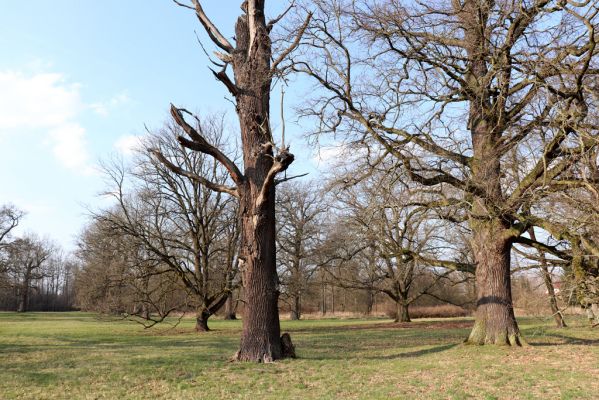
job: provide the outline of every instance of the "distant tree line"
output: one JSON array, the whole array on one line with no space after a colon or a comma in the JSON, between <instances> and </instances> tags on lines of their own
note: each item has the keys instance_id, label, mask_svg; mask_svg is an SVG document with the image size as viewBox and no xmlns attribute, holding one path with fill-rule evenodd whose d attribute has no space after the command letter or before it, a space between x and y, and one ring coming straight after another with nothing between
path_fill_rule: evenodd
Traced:
<instances>
[{"instance_id":1,"label":"distant tree line","mask_svg":"<svg viewBox=\"0 0 599 400\"><path fill-rule=\"evenodd\" d=\"M25 214L11 204L0 207L0 310L24 312L29 311L65 311L72 310L75 301L74 288L75 275L77 268L76 263L62 252L60 248L48 239L43 239L33 234L27 234L15 237L13 233Z\"/></svg>"}]
</instances>

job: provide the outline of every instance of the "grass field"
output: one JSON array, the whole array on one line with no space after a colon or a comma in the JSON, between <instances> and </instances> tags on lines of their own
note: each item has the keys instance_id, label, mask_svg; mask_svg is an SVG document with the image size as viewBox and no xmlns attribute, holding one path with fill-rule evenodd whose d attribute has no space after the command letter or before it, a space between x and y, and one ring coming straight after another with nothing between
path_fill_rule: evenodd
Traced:
<instances>
[{"instance_id":1,"label":"grass field","mask_svg":"<svg viewBox=\"0 0 599 400\"><path fill-rule=\"evenodd\" d=\"M28 314L0 313L0 398L5 399L293 399L549 399L599 399L599 330L591 331L582 320L572 322L573 327L562 330L553 329L549 320L523 319L520 324L531 346L521 349L466 346L459 344L467 334L471 321L467 319L421 320L408 325L398 325L385 320L362 319L346 320L283 321L283 329L291 333L300 358L271 364L228 363L228 359L236 350L241 326L239 321L211 321L212 332L199 335L192 332L192 320L185 320L176 328L161 327L146 331L134 322L104 320L91 313L34 313Z\"/></svg>"}]
</instances>

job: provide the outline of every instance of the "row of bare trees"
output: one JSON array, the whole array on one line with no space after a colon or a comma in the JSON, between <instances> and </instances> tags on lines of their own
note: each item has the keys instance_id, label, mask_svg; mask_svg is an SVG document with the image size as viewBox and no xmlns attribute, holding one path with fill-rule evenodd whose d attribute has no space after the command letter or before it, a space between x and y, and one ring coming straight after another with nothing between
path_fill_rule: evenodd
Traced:
<instances>
[{"instance_id":1,"label":"row of bare trees","mask_svg":"<svg viewBox=\"0 0 599 400\"><path fill-rule=\"evenodd\" d=\"M152 160L143 147L127 166L120 162L105 166L110 188L106 194L113 198L115 206L93 212L91 222L81 237L78 255L82 269L78 271L76 283L78 303L85 310L127 315L148 326L161 322L174 313L192 312L196 314L198 331L208 330L208 318L226 307L228 299L245 314L245 295L237 277L238 235L233 214L234 202L221 203L221 198L185 177L180 177ZM337 188L333 191L318 187L311 181L285 183L277 195L277 268L281 295L279 305L290 311L291 319L300 319L303 311L322 307L321 313L335 310L335 293L338 292L337 310L371 313L377 297L386 296L396 304L398 321L409 322L409 306L425 295L440 303L451 299L440 294L439 288L446 293L467 280L454 274L458 264L448 261L441 265L427 263L426 254L440 251L434 244L433 226L420 229L427 220L404 214L409 205L404 199L394 198L393 189L378 181L350 188ZM200 171L209 158L202 156L189 165L182 149L175 146L171 149L181 153L176 165L209 176L206 170ZM171 126L146 139L147 145L156 145L157 138L173 144L177 128ZM201 203L181 202L184 187L195 187L196 199L205 199ZM155 167L167 175L152 179ZM178 185L162 186L171 179L178 180ZM214 202L206 200L204 196L215 196ZM348 295L354 299L350 305L347 300ZM336 187L334 180L328 188Z\"/></svg>"},{"instance_id":2,"label":"row of bare trees","mask_svg":"<svg viewBox=\"0 0 599 400\"><path fill-rule=\"evenodd\" d=\"M234 105L240 126L240 156L238 160L188 110L170 105L179 147L154 144L144 156L159 180L129 192L123 189L126 180L123 168L112 169L117 207L97 214L96 221L132 240L136 255L127 262L149 264L151 272L171 275L198 299L198 321L210 314L237 282L242 286L244 307L243 330L237 360L272 361L293 353L291 342L281 338L278 309L281 282L299 318L304 281L319 271L346 288L362 288L386 294L397 303L399 319L408 319L407 306L424 295L435 296L433 288L440 283L458 286L472 272L476 278L476 319L468 343L524 345L513 310L511 275L514 263L558 265L572 280L577 301L586 306L596 303L598 245L596 241L597 157L597 5L591 0L445 0L434 2L375 0L319 0L294 3L280 16L267 21L264 0L244 0L232 40L224 36L206 14L199 0L175 3L194 12L214 47L214 77L223 84ZM270 105L271 89L291 72L302 75L314 84L299 111L315 137L338 140L351 151L356 167L328 187L336 200L327 203L293 193L276 196L276 186L290 178L280 177L295 159L285 144L283 126L280 144L273 137ZM206 203L181 204L177 196L157 194L154 188L172 180L179 190L182 178L202 198L212 198L210 205L234 199L233 220L222 222L239 230L238 247L216 272L207 266L198 238L211 236L185 225ZM196 169L196 163L180 161L200 158L213 169ZM176 231L185 241L165 241L162 236ZM415 288L414 280L421 275L428 283ZM294 15L283 28L278 25L285 15ZM274 220L278 197L281 218ZM218 290L208 282L217 274ZM366 267L347 273L356 263ZM136 177L152 180L153 172ZM239 270L238 280L226 272ZM276 262L277 232L280 258ZM339 229L322 229L328 224Z\"/></svg>"},{"instance_id":3,"label":"row of bare trees","mask_svg":"<svg viewBox=\"0 0 599 400\"><path fill-rule=\"evenodd\" d=\"M44 239L32 234L25 234L21 236L15 236L14 232L23 218L25 214L14 206L10 205L0 206L0 309L24 312L32 310L49 311L62 311L72 309L74 302L74 276L76 269L75 263L62 252L60 248L48 239Z\"/></svg>"},{"instance_id":4,"label":"row of bare trees","mask_svg":"<svg viewBox=\"0 0 599 400\"><path fill-rule=\"evenodd\" d=\"M161 131L145 138L132 161L114 160L104 166L108 189L104 195L113 200L108 208L92 212L92 222L81 239L80 254L85 266L81 277L89 282L81 286L81 296L90 305L95 302L94 296L110 296L108 288L115 283L129 295L128 308L123 304L115 304L118 311L134 316L151 325L162 321L174 311L191 310L195 311L198 331L208 331L208 319L230 301L238 280L238 261L239 231L236 219L237 207L230 196L209 189L197 181L170 169L185 170L187 175L201 176L217 185L227 185L228 177L221 165L200 153L189 152L179 146L176 137L183 132L177 124L168 124ZM195 128L216 144L222 143L223 118L215 117L197 124ZM148 148L158 151L169 160L167 166L153 157ZM98 284L97 274L103 275L107 285ZM118 300L123 297L120 291L113 299Z\"/></svg>"},{"instance_id":5,"label":"row of bare trees","mask_svg":"<svg viewBox=\"0 0 599 400\"><path fill-rule=\"evenodd\" d=\"M205 14L199 0L193 0L190 6L217 48L215 64L223 69L213 75L226 86L236 105L242 140L244 172L185 121L182 110L172 107L172 115L188 136L179 138L183 146L215 157L228 171L234 186L222 187L206 181L213 189L239 198L241 234L240 257L247 312L238 359L269 360L283 356L276 306L279 291L275 265L275 175L287 169L293 158L283 144L277 148L272 137L269 104L273 79L290 69L314 80L313 100L304 108L304 114L317 118L316 135L334 134L359 148L368 166L402 170L402 183L419 193L424 215L433 212L440 219L453 224L452 232L465 231L472 257L470 266L441 258L427 261L475 271L477 287L477 319L468 341L477 344L523 344L513 310L510 279L512 250L519 245L540 249L569 262L574 274L587 281L596 264L597 246L580 227L554 218L548 207L555 198L586 190L594 197L596 162L596 91L597 57L595 24L599 11L594 1L544 0L457 0L429 3L380 0L324 0L305 2L284 50L275 56L272 51L273 27L281 18L266 23L264 0L246 0L235 28L235 46L226 38ZM568 242L559 248L532 238L527 233L536 228L556 239ZM410 262L412 247L406 255L390 257L389 264L403 265ZM365 176L359 173L352 178L358 182ZM233 69L233 79L226 73L229 66Z\"/></svg>"}]
</instances>

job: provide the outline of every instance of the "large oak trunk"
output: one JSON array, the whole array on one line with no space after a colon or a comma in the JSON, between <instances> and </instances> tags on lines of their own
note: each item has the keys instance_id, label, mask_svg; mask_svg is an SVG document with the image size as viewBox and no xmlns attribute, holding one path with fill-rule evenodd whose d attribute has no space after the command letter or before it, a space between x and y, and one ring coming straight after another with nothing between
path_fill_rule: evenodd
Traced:
<instances>
[{"instance_id":1,"label":"large oak trunk","mask_svg":"<svg viewBox=\"0 0 599 400\"><path fill-rule=\"evenodd\" d=\"M195 330L198 332L207 332L210 330L208 326L208 320L210 316L210 314L204 312L200 312L196 317L196 323Z\"/></svg>"},{"instance_id":2,"label":"large oak trunk","mask_svg":"<svg viewBox=\"0 0 599 400\"><path fill-rule=\"evenodd\" d=\"M27 279L21 290L17 309L17 312L26 312L28 308L29 298L29 282Z\"/></svg>"},{"instance_id":3,"label":"large oak trunk","mask_svg":"<svg viewBox=\"0 0 599 400\"><path fill-rule=\"evenodd\" d=\"M275 185L270 186L264 199L259 197L273 163L273 150L269 116L271 79L270 74L271 42L266 27L262 4L254 12L253 16L243 15L238 19L236 26L237 51L233 58L235 83L239 90L237 98L237 109L241 132L245 173L245 181L240 190L241 235L240 260L245 299L242 335L240 349L235 358L242 361L272 361L282 358L278 307L279 287L275 256Z\"/></svg>"},{"instance_id":4,"label":"large oak trunk","mask_svg":"<svg viewBox=\"0 0 599 400\"><path fill-rule=\"evenodd\" d=\"M396 315L395 322L411 322L411 319L409 313L409 305L400 300L396 302L397 313Z\"/></svg>"},{"instance_id":5,"label":"large oak trunk","mask_svg":"<svg viewBox=\"0 0 599 400\"><path fill-rule=\"evenodd\" d=\"M477 308L475 316L475 324L466 343L472 344L521 345L526 344L521 337L514 313L512 302L510 264L511 242L506 237L500 223L486 222L474 223L472 247L477 264L476 275L477 299Z\"/></svg>"},{"instance_id":6,"label":"large oak trunk","mask_svg":"<svg viewBox=\"0 0 599 400\"><path fill-rule=\"evenodd\" d=\"M235 303L233 297L233 293L231 292L227 295L227 299L225 305L225 312L224 319L227 320L235 320L237 319L236 314L236 310Z\"/></svg>"},{"instance_id":7,"label":"large oak trunk","mask_svg":"<svg viewBox=\"0 0 599 400\"><path fill-rule=\"evenodd\" d=\"M213 190L232 195L239 199L240 244L238 262L242 278L244 298L243 328L240 349L234 358L243 361L273 361L293 353L289 335L285 336L286 345L282 346L278 309L279 286L275 256L275 177L286 170L295 158L284 146L277 148L272 137L270 115L270 94L272 79L277 71L277 66L286 54L271 65L272 51L269 34L271 26L267 26L264 13L265 0L247 0L242 3L243 14L238 18L235 28L235 47L223 36L205 14L199 1L194 0L193 4L197 15L212 41L225 52L215 52L216 56L224 63L221 72L213 71L215 77L225 85L236 101L236 111L239 119L244 166L244 173L220 150L209 144L207 140L184 120L183 114L188 111L171 106L171 115L192 140L179 136L179 142L185 147L213 156L227 169L236 187L219 184L189 173L171 164L170 168L176 172L193 178ZM222 302L210 307L210 315L214 314L227 300L223 297ZM226 71L229 66L233 68L234 83ZM170 163L158 152L154 152L164 163Z\"/></svg>"},{"instance_id":8,"label":"large oak trunk","mask_svg":"<svg viewBox=\"0 0 599 400\"><path fill-rule=\"evenodd\" d=\"M472 232L472 248L476 264L477 308L475 316L475 324L466 343L476 344L519 345L523 344L513 310L511 288L510 262L513 234L510 230L511 225L507 216L501 215L500 209L505 200L501 182L501 142L502 128L500 123L501 117L493 107L493 97L486 79L488 73L485 32L489 15L489 9L480 3L470 1L465 3L462 16L468 45L469 67L467 81L474 98L470 101L468 126L471 132L473 150L471 183L476 189L471 197L470 224Z\"/></svg>"},{"instance_id":9,"label":"large oak trunk","mask_svg":"<svg viewBox=\"0 0 599 400\"><path fill-rule=\"evenodd\" d=\"M243 329L240 349L237 355L237 360L248 361L273 361L281 358L280 327L278 309L278 299L279 295L275 256L275 247L274 190L270 194L271 198L257 214L252 213L251 203L242 207L243 213L241 245L241 266L245 298L245 304L243 318ZM256 200L251 196L247 196L246 201Z\"/></svg>"}]
</instances>

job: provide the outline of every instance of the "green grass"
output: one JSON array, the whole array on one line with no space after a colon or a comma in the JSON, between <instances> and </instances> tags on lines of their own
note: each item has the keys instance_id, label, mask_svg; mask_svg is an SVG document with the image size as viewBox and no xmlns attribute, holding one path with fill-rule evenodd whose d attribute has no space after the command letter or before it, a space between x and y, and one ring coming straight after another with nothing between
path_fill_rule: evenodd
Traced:
<instances>
[{"instance_id":1,"label":"green grass","mask_svg":"<svg viewBox=\"0 0 599 400\"><path fill-rule=\"evenodd\" d=\"M599 330L590 330L582 320L571 321L573 327L562 330L552 328L549 320L523 319L520 324L531 346L522 349L466 346L460 344L468 332L469 320L416 321L410 328L397 327L384 319L283 321L283 329L290 332L300 358L271 364L231 363L227 361L237 348L241 325L238 321L211 321L212 332L200 335L193 333L193 320L185 320L174 330L164 326L148 330L133 322L102 319L91 313L34 313L28 314L0 313L0 399L295 399L539 399L599 399Z\"/></svg>"}]
</instances>

